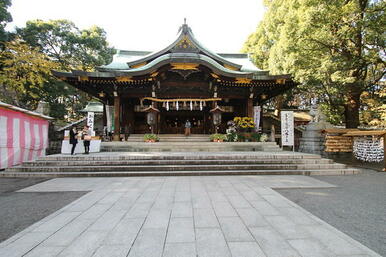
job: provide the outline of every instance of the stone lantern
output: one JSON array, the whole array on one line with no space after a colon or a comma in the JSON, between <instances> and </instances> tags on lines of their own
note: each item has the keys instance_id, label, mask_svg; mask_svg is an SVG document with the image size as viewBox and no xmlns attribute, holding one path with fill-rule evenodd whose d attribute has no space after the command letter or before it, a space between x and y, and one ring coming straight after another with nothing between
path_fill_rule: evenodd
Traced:
<instances>
[{"instance_id":1,"label":"stone lantern","mask_svg":"<svg viewBox=\"0 0 386 257\"><path fill-rule=\"evenodd\" d=\"M152 106L149 107L143 110L148 114L146 115L147 119L147 123L151 128L151 133L154 134L154 128L157 123L157 115L159 112L160 111L156 108Z\"/></svg>"},{"instance_id":2,"label":"stone lantern","mask_svg":"<svg viewBox=\"0 0 386 257\"><path fill-rule=\"evenodd\" d=\"M218 130L218 126L221 124L222 118L222 113L225 111L222 109L218 106L217 106L211 110L210 109L210 113L212 113L213 124L215 128L215 132L216 134Z\"/></svg>"}]
</instances>

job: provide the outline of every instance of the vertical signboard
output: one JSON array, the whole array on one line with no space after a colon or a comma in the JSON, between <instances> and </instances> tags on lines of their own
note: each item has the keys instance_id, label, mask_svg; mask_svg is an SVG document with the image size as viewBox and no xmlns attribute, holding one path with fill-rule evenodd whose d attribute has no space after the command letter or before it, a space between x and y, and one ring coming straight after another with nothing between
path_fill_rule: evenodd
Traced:
<instances>
[{"instance_id":1,"label":"vertical signboard","mask_svg":"<svg viewBox=\"0 0 386 257\"><path fill-rule=\"evenodd\" d=\"M93 130L94 132L94 112L88 112L87 115L87 124L92 132Z\"/></svg>"},{"instance_id":2,"label":"vertical signboard","mask_svg":"<svg viewBox=\"0 0 386 257\"><path fill-rule=\"evenodd\" d=\"M261 106L255 106L253 107L254 115L253 113L255 126L255 131L258 132L260 124L261 110Z\"/></svg>"},{"instance_id":3,"label":"vertical signboard","mask_svg":"<svg viewBox=\"0 0 386 257\"><path fill-rule=\"evenodd\" d=\"M293 112L291 111L281 111L281 132L282 146L294 146L294 119Z\"/></svg>"}]
</instances>

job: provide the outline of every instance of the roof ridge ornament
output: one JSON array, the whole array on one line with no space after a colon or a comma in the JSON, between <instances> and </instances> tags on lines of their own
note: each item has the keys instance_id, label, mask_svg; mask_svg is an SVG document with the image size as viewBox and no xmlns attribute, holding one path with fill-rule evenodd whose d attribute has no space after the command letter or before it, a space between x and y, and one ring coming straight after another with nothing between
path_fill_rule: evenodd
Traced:
<instances>
[{"instance_id":1,"label":"roof ridge ornament","mask_svg":"<svg viewBox=\"0 0 386 257\"><path fill-rule=\"evenodd\" d=\"M183 34L187 34L188 32L192 33L192 31L190 27L188 25L186 21L188 19L184 18L184 22L180 27L177 33L178 34L180 34L181 30Z\"/></svg>"}]
</instances>

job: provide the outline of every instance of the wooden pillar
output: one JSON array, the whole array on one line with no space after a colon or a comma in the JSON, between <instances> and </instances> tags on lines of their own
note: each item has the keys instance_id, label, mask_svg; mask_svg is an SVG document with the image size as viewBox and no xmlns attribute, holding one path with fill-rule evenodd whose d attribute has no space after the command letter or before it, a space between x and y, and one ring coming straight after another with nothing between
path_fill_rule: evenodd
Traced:
<instances>
[{"instance_id":1,"label":"wooden pillar","mask_svg":"<svg viewBox=\"0 0 386 257\"><path fill-rule=\"evenodd\" d=\"M102 118L103 122L103 128L104 130L105 126L107 126L107 121L106 108L106 104L103 104L103 114ZM104 134L104 131L103 132Z\"/></svg>"},{"instance_id":2,"label":"wooden pillar","mask_svg":"<svg viewBox=\"0 0 386 257\"><path fill-rule=\"evenodd\" d=\"M253 118L253 100L252 98L248 98L247 103L247 109L246 111L247 117Z\"/></svg>"},{"instance_id":3,"label":"wooden pillar","mask_svg":"<svg viewBox=\"0 0 386 257\"><path fill-rule=\"evenodd\" d=\"M263 132L264 127L262 126L264 126L263 122L264 124L263 120L264 122L263 115L263 104L260 104L260 124L262 134Z\"/></svg>"},{"instance_id":4,"label":"wooden pillar","mask_svg":"<svg viewBox=\"0 0 386 257\"><path fill-rule=\"evenodd\" d=\"M132 134L134 133L134 129L135 125L134 120L135 122L134 114L135 116L134 108L134 104L133 106L132 101L129 106L128 104L128 119L129 133Z\"/></svg>"},{"instance_id":5,"label":"wooden pillar","mask_svg":"<svg viewBox=\"0 0 386 257\"><path fill-rule=\"evenodd\" d=\"M275 142L275 136L276 134L275 129L275 125L273 124L271 124L271 142Z\"/></svg>"},{"instance_id":6,"label":"wooden pillar","mask_svg":"<svg viewBox=\"0 0 386 257\"><path fill-rule=\"evenodd\" d=\"M116 141L120 141L120 96L118 95L114 97L114 136L113 140Z\"/></svg>"}]
</instances>

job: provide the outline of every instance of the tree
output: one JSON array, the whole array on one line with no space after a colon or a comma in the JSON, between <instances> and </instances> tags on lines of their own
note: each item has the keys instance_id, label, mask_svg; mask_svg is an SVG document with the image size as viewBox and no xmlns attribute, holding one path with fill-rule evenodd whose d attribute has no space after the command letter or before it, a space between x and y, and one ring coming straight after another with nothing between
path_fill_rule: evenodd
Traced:
<instances>
[{"instance_id":1,"label":"tree","mask_svg":"<svg viewBox=\"0 0 386 257\"><path fill-rule=\"evenodd\" d=\"M51 75L51 70L57 68L57 64L49 60L46 55L42 53L37 49L31 47L18 38L13 41L4 43L4 48L0 53L0 61L2 68L0 71L0 93L0 99L5 102L28 109L35 109L40 99L45 97L44 85L48 82L48 79Z\"/></svg>"},{"instance_id":2,"label":"tree","mask_svg":"<svg viewBox=\"0 0 386 257\"><path fill-rule=\"evenodd\" d=\"M318 98L331 120L338 119L343 112L347 128L357 127L359 123L360 98L362 93L379 86L379 83L385 74L385 41L386 19L384 13L386 6L385 1L355 0L266 0L267 13L255 32L248 39L244 46L244 51L252 53L254 61L275 73L291 73L297 81L301 82L301 88L306 89L306 96Z\"/></svg>"},{"instance_id":3,"label":"tree","mask_svg":"<svg viewBox=\"0 0 386 257\"><path fill-rule=\"evenodd\" d=\"M11 1L9 0L0 0L0 42L4 42L8 40L8 34L5 30L5 25L6 27L7 23L12 21L12 17L10 13L7 10L7 8L11 6Z\"/></svg>"},{"instance_id":4,"label":"tree","mask_svg":"<svg viewBox=\"0 0 386 257\"><path fill-rule=\"evenodd\" d=\"M51 20L49 21L36 20L27 22L26 27L17 29L17 33L30 45L39 49L43 53L47 55L50 59L58 64L58 69L65 71L76 69L91 71L97 66L110 62L115 50L108 45L105 31L97 26L82 30L78 29L72 21L64 20ZM46 97L51 107L51 116L58 118L78 118L75 110L85 105L88 100L90 100L90 96L56 79L51 78L43 88L48 93Z\"/></svg>"},{"instance_id":5,"label":"tree","mask_svg":"<svg viewBox=\"0 0 386 257\"><path fill-rule=\"evenodd\" d=\"M79 30L72 21L64 20L52 20L48 21L36 20L28 21L25 28L18 28L17 33L28 43L32 46L38 47L51 58L59 63L63 70L79 69L84 70L91 70L100 65L105 64L110 62L114 53L114 49L108 46L105 32L101 27L93 26L89 29Z\"/></svg>"}]
</instances>

